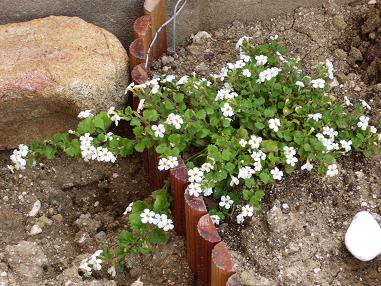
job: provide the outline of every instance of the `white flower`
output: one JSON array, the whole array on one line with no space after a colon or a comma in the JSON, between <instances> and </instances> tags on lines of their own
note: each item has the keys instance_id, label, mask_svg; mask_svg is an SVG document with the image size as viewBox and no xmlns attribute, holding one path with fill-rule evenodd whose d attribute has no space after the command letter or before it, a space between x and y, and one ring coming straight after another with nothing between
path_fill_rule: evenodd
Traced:
<instances>
[{"instance_id":1,"label":"white flower","mask_svg":"<svg viewBox=\"0 0 381 286\"><path fill-rule=\"evenodd\" d=\"M168 170L169 168L168 163L168 159L166 158L161 158L159 161L158 166L158 170L162 171L164 170Z\"/></svg>"},{"instance_id":2,"label":"white flower","mask_svg":"<svg viewBox=\"0 0 381 286\"><path fill-rule=\"evenodd\" d=\"M198 196L202 193L202 189L200 184L198 183L191 183L190 185L189 183L188 189L189 195L191 196L200 197Z\"/></svg>"},{"instance_id":3,"label":"white flower","mask_svg":"<svg viewBox=\"0 0 381 286\"><path fill-rule=\"evenodd\" d=\"M242 214L238 214L240 215L237 215L236 220L238 224L242 224L244 222L244 218Z\"/></svg>"},{"instance_id":4,"label":"white flower","mask_svg":"<svg viewBox=\"0 0 381 286\"><path fill-rule=\"evenodd\" d=\"M221 197L221 201L219 203L220 206L226 208L226 209L230 209L231 206L234 202L230 197L228 194L227 196L223 196Z\"/></svg>"},{"instance_id":5,"label":"white flower","mask_svg":"<svg viewBox=\"0 0 381 286\"><path fill-rule=\"evenodd\" d=\"M205 196L209 196L213 194L213 189L211 188L207 188L203 190L203 195Z\"/></svg>"},{"instance_id":6,"label":"white flower","mask_svg":"<svg viewBox=\"0 0 381 286\"><path fill-rule=\"evenodd\" d=\"M308 159L307 162L303 165L301 166L301 170L305 170L310 171L313 169L313 163L312 165Z\"/></svg>"},{"instance_id":7,"label":"white flower","mask_svg":"<svg viewBox=\"0 0 381 286\"><path fill-rule=\"evenodd\" d=\"M91 117L95 116L91 113L91 110L84 110L86 111L82 111L78 114L78 118L83 119L90 117Z\"/></svg>"},{"instance_id":8,"label":"white flower","mask_svg":"<svg viewBox=\"0 0 381 286\"><path fill-rule=\"evenodd\" d=\"M204 175L203 171L196 167L195 168L188 170L188 181L192 183L194 182L199 183L202 181Z\"/></svg>"},{"instance_id":9,"label":"white flower","mask_svg":"<svg viewBox=\"0 0 381 286\"><path fill-rule=\"evenodd\" d=\"M77 133L73 130L69 129L68 132L70 134L74 134Z\"/></svg>"},{"instance_id":10,"label":"white flower","mask_svg":"<svg viewBox=\"0 0 381 286\"><path fill-rule=\"evenodd\" d=\"M268 81L272 79L278 75L281 70L282 69L280 69L276 67L271 67L273 68L269 68L261 72L260 71L259 78L257 81L257 83L262 83L266 81L266 80Z\"/></svg>"},{"instance_id":11,"label":"white flower","mask_svg":"<svg viewBox=\"0 0 381 286\"><path fill-rule=\"evenodd\" d=\"M86 146L91 145L92 141L93 141L93 137L91 137L90 133L85 133L84 135L80 136L80 140L81 144L82 145Z\"/></svg>"},{"instance_id":12,"label":"white flower","mask_svg":"<svg viewBox=\"0 0 381 286\"><path fill-rule=\"evenodd\" d=\"M169 114L166 120L166 123L175 127L175 129L181 129L181 125L184 123L182 117L179 115L172 113L170 114Z\"/></svg>"},{"instance_id":13,"label":"white flower","mask_svg":"<svg viewBox=\"0 0 381 286\"><path fill-rule=\"evenodd\" d=\"M167 223L166 224L163 228L163 230L167 232L168 231L172 230L174 227L173 221L171 219L167 219Z\"/></svg>"},{"instance_id":14,"label":"white flower","mask_svg":"<svg viewBox=\"0 0 381 286\"><path fill-rule=\"evenodd\" d=\"M84 161L88 161L93 159L94 154L98 152L97 151L95 147L91 145L81 145L80 147L81 151L81 155Z\"/></svg>"},{"instance_id":15,"label":"white flower","mask_svg":"<svg viewBox=\"0 0 381 286\"><path fill-rule=\"evenodd\" d=\"M242 55L244 54L240 55L240 59L247 63L251 60L251 57L246 55Z\"/></svg>"},{"instance_id":16,"label":"white flower","mask_svg":"<svg viewBox=\"0 0 381 286\"><path fill-rule=\"evenodd\" d=\"M327 59L325 63L327 69L328 77L329 79L333 80L334 78L334 73L333 75L334 70L333 63L329 60Z\"/></svg>"},{"instance_id":17,"label":"white flower","mask_svg":"<svg viewBox=\"0 0 381 286\"><path fill-rule=\"evenodd\" d=\"M159 227L157 228L163 229L167 224L168 218L166 214L156 214L155 217L157 223L155 224Z\"/></svg>"},{"instance_id":18,"label":"white flower","mask_svg":"<svg viewBox=\"0 0 381 286\"><path fill-rule=\"evenodd\" d=\"M134 89L135 83L133 82L129 84L125 91L125 95L126 94L128 93L128 91L132 91Z\"/></svg>"},{"instance_id":19,"label":"white flower","mask_svg":"<svg viewBox=\"0 0 381 286\"><path fill-rule=\"evenodd\" d=\"M236 62L234 66L235 69L243 68L247 65L246 64L243 60L240 60L236 61Z\"/></svg>"},{"instance_id":20,"label":"white flower","mask_svg":"<svg viewBox=\"0 0 381 286\"><path fill-rule=\"evenodd\" d=\"M369 122L369 117L365 116L360 116L359 121L357 124L358 127L365 131L367 129Z\"/></svg>"},{"instance_id":21,"label":"white flower","mask_svg":"<svg viewBox=\"0 0 381 286\"><path fill-rule=\"evenodd\" d=\"M282 180L283 175L283 171L280 170L276 167L270 171L271 174L275 181L276 180L280 180L278 181Z\"/></svg>"},{"instance_id":22,"label":"white flower","mask_svg":"<svg viewBox=\"0 0 381 286\"><path fill-rule=\"evenodd\" d=\"M287 157L286 159L286 163L294 167L295 165L298 161L299 160L295 157Z\"/></svg>"},{"instance_id":23,"label":"white flower","mask_svg":"<svg viewBox=\"0 0 381 286\"><path fill-rule=\"evenodd\" d=\"M132 211L133 203L132 201L127 207L124 212L123 215L127 215L128 213Z\"/></svg>"},{"instance_id":24,"label":"white flower","mask_svg":"<svg viewBox=\"0 0 381 286\"><path fill-rule=\"evenodd\" d=\"M137 113L139 113L143 110L145 101L145 99L141 99L139 102L137 109Z\"/></svg>"},{"instance_id":25,"label":"white flower","mask_svg":"<svg viewBox=\"0 0 381 286\"><path fill-rule=\"evenodd\" d=\"M179 162L178 164L178 160L177 157L171 156L170 155L167 159L167 161L168 169L172 169L178 166Z\"/></svg>"},{"instance_id":26,"label":"white flower","mask_svg":"<svg viewBox=\"0 0 381 286\"><path fill-rule=\"evenodd\" d=\"M141 220L142 223L147 224L147 223L151 224L155 222L155 213L149 209L144 209L143 213L140 214Z\"/></svg>"},{"instance_id":27,"label":"white flower","mask_svg":"<svg viewBox=\"0 0 381 286\"><path fill-rule=\"evenodd\" d=\"M82 260L80 264L79 268L83 273L85 277L90 277L92 274L92 268L89 266L88 262L88 258L86 258Z\"/></svg>"},{"instance_id":28,"label":"white flower","mask_svg":"<svg viewBox=\"0 0 381 286\"><path fill-rule=\"evenodd\" d=\"M365 101L364 100L360 100L362 104L366 109L371 110L371 106Z\"/></svg>"},{"instance_id":29,"label":"white flower","mask_svg":"<svg viewBox=\"0 0 381 286\"><path fill-rule=\"evenodd\" d=\"M279 128L281 124L279 119L277 118L272 118L274 119L270 119L268 122L270 130L271 128L274 132L278 132L279 130Z\"/></svg>"},{"instance_id":30,"label":"white flower","mask_svg":"<svg viewBox=\"0 0 381 286\"><path fill-rule=\"evenodd\" d=\"M319 121L322 117L322 114L320 113L314 113L316 114L311 114L310 113L309 118L311 118L315 121Z\"/></svg>"},{"instance_id":31,"label":"white flower","mask_svg":"<svg viewBox=\"0 0 381 286\"><path fill-rule=\"evenodd\" d=\"M242 71L242 75L248 78L250 78L252 75L249 69L245 69Z\"/></svg>"},{"instance_id":32,"label":"white flower","mask_svg":"<svg viewBox=\"0 0 381 286\"><path fill-rule=\"evenodd\" d=\"M251 155L252 159L256 162L261 162L259 161L264 160L266 159L266 155L263 151L259 150L260 151L254 151Z\"/></svg>"},{"instance_id":33,"label":"white flower","mask_svg":"<svg viewBox=\"0 0 381 286\"><path fill-rule=\"evenodd\" d=\"M263 139L261 137L254 135L253 134L250 138L249 142L248 143L253 150L258 149Z\"/></svg>"},{"instance_id":34,"label":"white flower","mask_svg":"<svg viewBox=\"0 0 381 286\"><path fill-rule=\"evenodd\" d=\"M296 80L295 85L302 88L305 87L304 83L301 81L297 81Z\"/></svg>"},{"instance_id":35,"label":"white flower","mask_svg":"<svg viewBox=\"0 0 381 286\"><path fill-rule=\"evenodd\" d=\"M296 155L296 151L294 147L283 146L285 147L283 149L286 157L291 156L292 156Z\"/></svg>"},{"instance_id":36,"label":"white flower","mask_svg":"<svg viewBox=\"0 0 381 286\"><path fill-rule=\"evenodd\" d=\"M323 89L324 89L325 85L325 80L321 79L314 79L316 80L311 80L311 84L313 88L318 89L318 88Z\"/></svg>"},{"instance_id":37,"label":"white flower","mask_svg":"<svg viewBox=\"0 0 381 286\"><path fill-rule=\"evenodd\" d=\"M270 36L270 40L272 40L273 41L278 39L279 37L277 34L273 36Z\"/></svg>"},{"instance_id":38,"label":"white flower","mask_svg":"<svg viewBox=\"0 0 381 286\"><path fill-rule=\"evenodd\" d=\"M245 41L248 41L253 38L251 37L244 36L240 38L236 44L236 49L241 49L241 47Z\"/></svg>"},{"instance_id":39,"label":"white flower","mask_svg":"<svg viewBox=\"0 0 381 286\"><path fill-rule=\"evenodd\" d=\"M255 172L255 170L248 166L245 166L239 169L238 179L242 178L243 179L245 180L250 179Z\"/></svg>"},{"instance_id":40,"label":"white flower","mask_svg":"<svg viewBox=\"0 0 381 286\"><path fill-rule=\"evenodd\" d=\"M277 50L275 54L279 57L280 61L285 62L286 60L279 51L278 52Z\"/></svg>"},{"instance_id":41,"label":"white flower","mask_svg":"<svg viewBox=\"0 0 381 286\"><path fill-rule=\"evenodd\" d=\"M107 271L110 276L114 278L116 275L116 271L115 266L111 266Z\"/></svg>"},{"instance_id":42,"label":"white flower","mask_svg":"<svg viewBox=\"0 0 381 286\"><path fill-rule=\"evenodd\" d=\"M230 117L234 115L234 112L232 108L229 103L225 103L223 107L221 107L221 111L222 111L224 116L226 117Z\"/></svg>"},{"instance_id":43,"label":"white flower","mask_svg":"<svg viewBox=\"0 0 381 286\"><path fill-rule=\"evenodd\" d=\"M29 151L29 149L27 145L21 144L19 146L20 155L23 157L26 157Z\"/></svg>"},{"instance_id":44,"label":"white flower","mask_svg":"<svg viewBox=\"0 0 381 286\"><path fill-rule=\"evenodd\" d=\"M211 215L210 217L213 223L213 224L218 225L220 224L220 218L221 220L220 216L216 215Z\"/></svg>"},{"instance_id":45,"label":"white flower","mask_svg":"<svg viewBox=\"0 0 381 286\"><path fill-rule=\"evenodd\" d=\"M338 135L338 132L336 131L332 128L328 126L324 126L323 129L323 134L330 137L331 138L333 138Z\"/></svg>"},{"instance_id":46,"label":"white flower","mask_svg":"<svg viewBox=\"0 0 381 286\"><path fill-rule=\"evenodd\" d=\"M346 106L353 106L353 105L347 96L344 96L344 99Z\"/></svg>"},{"instance_id":47,"label":"white flower","mask_svg":"<svg viewBox=\"0 0 381 286\"><path fill-rule=\"evenodd\" d=\"M154 136L156 137L163 138L165 133L165 128L163 124L159 124L157 125L152 125L152 127L151 127L154 132Z\"/></svg>"},{"instance_id":48,"label":"white flower","mask_svg":"<svg viewBox=\"0 0 381 286\"><path fill-rule=\"evenodd\" d=\"M204 163L201 167L201 171L208 173L209 172L214 169L213 165L209 163Z\"/></svg>"},{"instance_id":49,"label":"white flower","mask_svg":"<svg viewBox=\"0 0 381 286\"><path fill-rule=\"evenodd\" d=\"M263 55L258 55L260 56L255 56L256 64L256 66L261 66L265 65L268 61L268 57Z\"/></svg>"},{"instance_id":50,"label":"white flower","mask_svg":"<svg viewBox=\"0 0 381 286\"><path fill-rule=\"evenodd\" d=\"M249 205L246 205L242 207L241 214L244 217L252 217L254 213L254 209L253 207Z\"/></svg>"},{"instance_id":51,"label":"white flower","mask_svg":"<svg viewBox=\"0 0 381 286\"><path fill-rule=\"evenodd\" d=\"M328 166L328 171L327 169L326 175L332 177L338 175L338 169L336 164L333 164Z\"/></svg>"},{"instance_id":52,"label":"white flower","mask_svg":"<svg viewBox=\"0 0 381 286\"><path fill-rule=\"evenodd\" d=\"M152 86L151 90L151 94L157 94L158 93L160 89L160 85L156 84Z\"/></svg>"},{"instance_id":53,"label":"white flower","mask_svg":"<svg viewBox=\"0 0 381 286\"><path fill-rule=\"evenodd\" d=\"M189 78L189 76L184 76L180 78L180 79L176 84L177 86L182 85L186 83L187 83L187 82Z\"/></svg>"},{"instance_id":54,"label":"white flower","mask_svg":"<svg viewBox=\"0 0 381 286\"><path fill-rule=\"evenodd\" d=\"M239 179L237 177L233 176L231 176L230 186L239 185Z\"/></svg>"},{"instance_id":55,"label":"white flower","mask_svg":"<svg viewBox=\"0 0 381 286\"><path fill-rule=\"evenodd\" d=\"M341 148L343 148L345 152L347 152L351 151L352 140L351 142L351 140L347 141L343 140L340 140Z\"/></svg>"},{"instance_id":56,"label":"white flower","mask_svg":"<svg viewBox=\"0 0 381 286\"><path fill-rule=\"evenodd\" d=\"M377 133L377 128L373 126L370 126L370 132L374 134Z\"/></svg>"},{"instance_id":57,"label":"white flower","mask_svg":"<svg viewBox=\"0 0 381 286\"><path fill-rule=\"evenodd\" d=\"M246 146L248 142L246 140L242 139L239 141L240 146L242 147L246 147Z\"/></svg>"}]
</instances>

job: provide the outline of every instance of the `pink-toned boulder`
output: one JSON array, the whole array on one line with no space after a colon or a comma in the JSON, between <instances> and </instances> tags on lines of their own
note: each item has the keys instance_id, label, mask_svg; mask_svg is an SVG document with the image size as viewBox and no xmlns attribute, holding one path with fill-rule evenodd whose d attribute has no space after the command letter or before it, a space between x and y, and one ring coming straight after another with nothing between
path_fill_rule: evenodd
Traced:
<instances>
[{"instance_id":1,"label":"pink-toned boulder","mask_svg":"<svg viewBox=\"0 0 381 286\"><path fill-rule=\"evenodd\" d=\"M115 36L103 29L88 23L77 17L53 16L28 22L0 25L0 149L10 148L22 143L30 143L34 140L41 140L55 133L75 128L78 122L77 114L82 110L90 109L94 112L105 110L112 106L122 107L125 102L124 92L128 82L128 57L126 51Z\"/></svg>"}]
</instances>

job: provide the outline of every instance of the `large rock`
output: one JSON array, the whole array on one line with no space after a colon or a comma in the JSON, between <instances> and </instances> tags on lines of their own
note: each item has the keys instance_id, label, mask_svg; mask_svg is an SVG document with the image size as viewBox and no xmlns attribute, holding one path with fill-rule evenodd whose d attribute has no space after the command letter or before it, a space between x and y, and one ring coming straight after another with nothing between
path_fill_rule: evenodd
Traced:
<instances>
[{"instance_id":1,"label":"large rock","mask_svg":"<svg viewBox=\"0 0 381 286\"><path fill-rule=\"evenodd\" d=\"M111 106L121 107L125 101L124 91L128 83L128 57L125 50L117 38L110 33L103 29L88 23L77 17L54 16L27 22L1 25L0 27L0 148L13 147L20 143L29 143L33 140L40 140L59 131L64 131L75 127L78 121L77 117L78 111L90 109L94 112L107 109Z\"/></svg>"}]
</instances>

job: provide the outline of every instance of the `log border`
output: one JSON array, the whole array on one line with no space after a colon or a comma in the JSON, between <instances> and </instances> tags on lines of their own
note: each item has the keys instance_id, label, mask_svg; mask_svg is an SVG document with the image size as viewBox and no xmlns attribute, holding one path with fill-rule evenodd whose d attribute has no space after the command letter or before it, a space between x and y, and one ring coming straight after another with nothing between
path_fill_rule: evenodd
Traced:
<instances>
[{"instance_id":1,"label":"log border","mask_svg":"<svg viewBox=\"0 0 381 286\"><path fill-rule=\"evenodd\" d=\"M151 185L155 190L164 186L164 181L169 178L173 198L172 211L174 218L175 231L179 235L185 236L188 262L190 268L194 274L194 278L200 286L237 286L241 285L239 278L234 270L232 257L226 245L222 242L217 230L208 214L202 197L191 196L187 193L188 179L187 169L183 160L179 157L179 166L169 172L160 172L157 167L158 163L158 155L153 149L143 151L142 158L144 168L150 179ZM144 16L137 18L133 25L133 35L134 39L129 48L131 79L135 84L143 84L149 80L148 71L151 65L150 60L146 70L145 63L151 42L156 32L166 20L165 0L144 0ZM150 58L154 61L164 54L167 48L167 34L165 28L158 35L156 43L152 46ZM138 97L132 97L132 108L136 110L139 103Z\"/></svg>"}]
</instances>

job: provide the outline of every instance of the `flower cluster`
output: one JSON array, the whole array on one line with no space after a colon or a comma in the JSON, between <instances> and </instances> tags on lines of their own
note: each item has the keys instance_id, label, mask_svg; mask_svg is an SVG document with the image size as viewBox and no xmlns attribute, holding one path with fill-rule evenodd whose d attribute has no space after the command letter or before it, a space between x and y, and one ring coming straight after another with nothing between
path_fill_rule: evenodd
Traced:
<instances>
[{"instance_id":1,"label":"flower cluster","mask_svg":"<svg viewBox=\"0 0 381 286\"><path fill-rule=\"evenodd\" d=\"M159 229L163 229L165 231L169 231L173 229L174 227L173 222L171 219L170 220L166 214L160 214L150 210L151 209L144 209L143 213L140 214L141 220L142 223L147 224L151 224L156 225Z\"/></svg>"},{"instance_id":2,"label":"flower cluster","mask_svg":"<svg viewBox=\"0 0 381 286\"><path fill-rule=\"evenodd\" d=\"M95 139L88 133L86 133L80 137L80 148L82 157L84 161L94 160L102 162L110 162L115 163L116 159L115 155L105 147L100 147L102 146L97 147L93 146L92 141Z\"/></svg>"},{"instance_id":3,"label":"flower cluster","mask_svg":"<svg viewBox=\"0 0 381 286\"><path fill-rule=\"evenodd\" d=\"M291 147L285 146L283 150L284 150L284 154L286 158L286 163L294 167L295 165L298 161L297 157L294 155L296 155L296 151L294 147Z\"/></svg>"},{"instance_id":4,"label":"flower cluster","mask_svg":"<svg viewBox=\"0 0 381 286\"><path fill-rule=\"evenodd\" d=\"M159 161L158 166L158 170L163 171L169 170L174 168L178 166L178 160L177 158L173 156L170 156L166 158L161 158Z\"/></svg>"},{"instance_id":5,"label":"flower cluster","mask_svg":"<svg viewBox=\"0 0 381 286\"><path fill-rule=\"evenodd\" d=\"M259 73L259 79L256 81L259 83L264 83L265 81L269 81L276 77L281 71L281 69L276 67L271 67L273 68L269 68Z\"/></svg>"},{"instance_id":6,"label":"flower cluster","mask_svg":"<svg viewBox=\"0 0 381 286\"><path fill-rule=\"evenodd\" d=\"M201 195L202 194L205 196L209 196L213 193L213 189L207 185L207 184L204 180L204 173L208 173L214 169L213 165L211 163L205 162L201 167L201 168L196 167L188 170L188 182L190 182L188 189L189 195L197 197Z\"/></svg>"},{"instance_id":7,"label":"flower cluster","mask_svg":"<svg viewBox=\"0 0 381 286\"><path fill-rule=\"evenodd\" d=\"M11 161L12 161L13 165L9 165L7 166L10 171L13 172L14 172L15 168L17 170L24 170L26 167L26 158L28 154L29 150L29 147L23 144L20 144L18 149L15 149L10 157Z\"/></svg>"},{"instance_id":8,"label":"flower cluster","mask_svg":"<svg viewBox=\"0 0 381 286\"><path fill-rule=\"evenodd\" d=\"M254 209L253 207L249 205L246 205L241 208L241 213L237 215L236 220L238 224L242 224L244 221L245 217L252 217L254 214Z\"/></svg>"},{"instance_id":9,"label":"flower cluster","mask_svg":"<svg viewBox=\"0 0 381 286\"><path fill-rule=\"evenodd\" d=\"M80 119L84 119L95 116L91 113L91 110L84 110L86 111L82 111L78 114L78 118Z\"/></svg>"},{"instance_id":10,"label":"flower cluster","mask_svg":"<svg viewBox=\"0 0 381 286\"><path fill-rule=\"evenodd\" d=\"M121 118L115 111L115 107L110 107L110 110L109 108L107 115L108 113L109 118L114 122L117 127L119 123L119 122L121 119Z\"/></svg>"},{"instance_id":11,"label":"flower cluster","mask_svg":"<svg viewBox=\"0 0 381 286\"><path fill-rule=\"evenodd\" d=\"M172 125L176 129L181 129L181 126L184 122L181 116L173 113L170 113L167 118L166 121L166 122L168 125Z\"/></svg>"},{"instance_id":12,"label":"flower cluster","mask_svg":"<svg viewBox=\"0 0 381 286\"><path fill-rule=\"evenodd\" d=\"M100 257L103 252L103 250L97 250L94 254L89 257L82 260L80 264L79 269L83 272L85 277L88 277L92 275L92 271L97 271L101 270L102 266L102 260Z\"/></svg>"}]
</instances>

